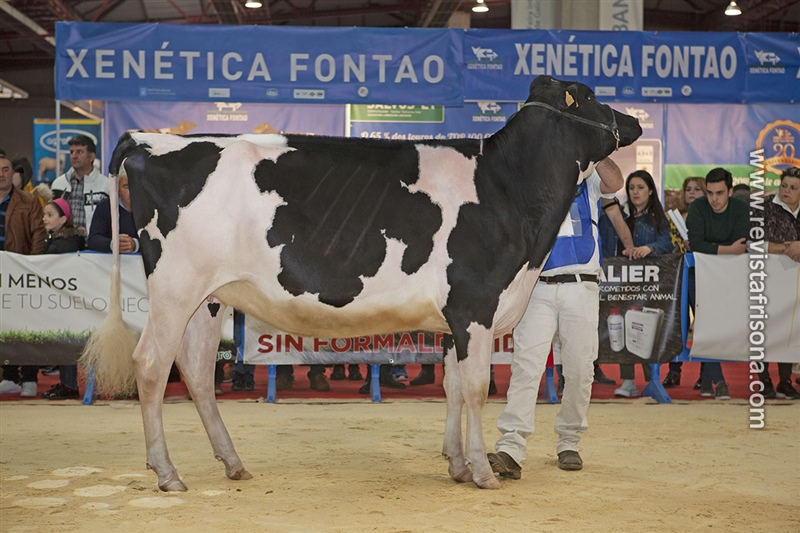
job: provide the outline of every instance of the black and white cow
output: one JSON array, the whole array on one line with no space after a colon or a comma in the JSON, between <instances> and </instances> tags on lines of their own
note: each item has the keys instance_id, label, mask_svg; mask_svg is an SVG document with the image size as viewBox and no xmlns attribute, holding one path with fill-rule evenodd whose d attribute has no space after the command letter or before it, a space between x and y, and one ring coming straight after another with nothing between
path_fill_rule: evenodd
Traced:
<instances>
[{"instance_id":1,"label":"black and white cow","mask_svg":"<svg viewBox=\"0 0 800 533\"><path fill-rule=\"evenodd\" d=\"M88 346L82 362L95 366L100 384L131 385L134 369L144 420L148 466L156 472L161 490L186 490L169 458L163 430L161 403L172 361L177 360L218 459L224 462L229 479L249 479L217 410L213 390L214 353L218 344L223 305L233 306L287 333L307 336L346 337L416 330L447 333L445 390L448 402L443 454L449 458L449 475L458 482L474 481L481 488L499 488L486 457L480 414L487 395L492 338L509 332L519 320L579 184L605 156L637 139L642 132L636 120L597 102L589 87L541 76L533 80L527 102L503 129L485 141L415 142L288 135L179 135L147 133L125 134L113 153L109 174L127 173L149 289L150 313L138 346L124 349L111 326L121 327L120 316L110 316ZM467 405L466 447L462 441L461 411Z\"/></svg>"}]
</instances>

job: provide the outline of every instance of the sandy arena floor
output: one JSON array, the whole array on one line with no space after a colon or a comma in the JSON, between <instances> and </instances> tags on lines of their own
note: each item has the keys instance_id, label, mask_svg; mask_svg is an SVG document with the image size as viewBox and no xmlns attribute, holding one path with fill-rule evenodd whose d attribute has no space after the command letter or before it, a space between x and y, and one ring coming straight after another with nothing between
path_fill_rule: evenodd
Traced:
<instances>
[{"instance_id":1,"label":"sandy arena floor","mask_svg":"<svg viewBox=\"0 0 800 533\"><path fill-rule=\"evenodd\" d=\"M504 480L500 491L483 491L470 484L457 484L448 477L446 461L440 456L445 414L445 402L400 401L375 405L363 401L336 404L312 402L272 404L224 401L219 406L243 461L255 479L241 482L227 480L221 463L216 462L192 404L184 401L165 405L165 425L172 458L190 492L177 494L159 493L155 475L145 469L144 439L138 403L114 402L87 407L75 403L7 402L0 405L0 532L5 533L56 531L63 532L345 532L583 532L800 531L800 402L768 404L766 429L748 430L748 408L745 403L699 402L658 406L643 400L591 404L590 431L582 440L583 472L562 472L555 465L553 423L557 406L538 405L539 432L529 440L529 456L520 481ZM490 447L497 435L494 423L504 404L492 401L484 411L484 435Z\"/></svg>"}]
</instances>

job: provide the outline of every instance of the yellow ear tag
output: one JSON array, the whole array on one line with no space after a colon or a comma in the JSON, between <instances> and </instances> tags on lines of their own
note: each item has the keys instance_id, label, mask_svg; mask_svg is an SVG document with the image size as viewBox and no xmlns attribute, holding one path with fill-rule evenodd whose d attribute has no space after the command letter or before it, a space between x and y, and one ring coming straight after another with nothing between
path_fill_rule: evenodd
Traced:
<instances>
[{"instance_id":1,"label":"yellow ear tag","mask_svg":"<svg viewBox=\"0 0 800 533\"><path fill-rule=\"evenodd\" d=\"M565 101L567 105L567 107L571 107L575 101L571 95L567 90L565 93Z\"/></svg>"}]
</instances>

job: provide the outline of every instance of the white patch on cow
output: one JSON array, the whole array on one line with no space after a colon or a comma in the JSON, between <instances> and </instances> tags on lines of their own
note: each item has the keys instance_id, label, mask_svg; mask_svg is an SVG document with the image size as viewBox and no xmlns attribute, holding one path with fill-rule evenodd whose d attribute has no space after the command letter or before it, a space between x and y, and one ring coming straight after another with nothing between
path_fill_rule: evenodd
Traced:
<instances>
[{"instance_id":1,"label":"white patch on cow","mask_svg":"<svg viewBox=\"0 0 800 533\"><path fill-rule=\"evenodd\" d=\"M501 336L511 331L522 317L526 309L532 292L541 272L541 268L528 269L529 263L525 263L505 290L500 295L498 307L495 313L493 322L495 337Z\"/></svg>"},{"instance_id":2,"label":"white patch on cow","mask_svg":"<svg viewBox=\"0 0 800 533\"><path fill-rule=\"evenodd\" d=\"M596 162L590 162L585 170L581 170L580 161L576 161L578 168L578 177L577 184L579 185L590 176L595 172Z\"/></svg>"},{"instance_id":3,"label":"white patch on cow","mask_svg":"<svg viewBox=\"0 0 800 533\"><path fill-rule=\"evenodd\" d=\"M50 489L61 488L67 486L71 481L67 479L56 479L54 480L43 480L30 483L26 486L33 489Z\"/></svg>"},{"instance_id":4,"label":"white patch on cow","mask_svg":"<svg viewBox=\"0 0 800 533\"><path fill-rule=\"evenodd\" d=\"M130 501L129 505L136 507L155 509L161 509L168 508L184 504L187 501L173 496L162 496L160 497L151 497L135 499Z\"/></svg>"},{"instance_id":5,"label":"white patch on cow","mask_svg":"<svg viewBox=\"0 0 800 533\"><path fill-rule=\"evenodd\" d=\"M371 328L380 332L398 330L398 323L408 324L411 329L439 331L448 327L444 318L439 311L444 304L447 292L431 283L425 281L437 278L432 271L438 261L429 261L416 272L410 275L402 271L401 264L407 245L400 240L385 237L386 243L386 255L384 261L374 276L360 278L364 284L364 288L354 301L356 306L367 306L374 309L376 317L392 316L394 324L371 324ZM430 290L419 290L421 285Z\"/></svg>"},{"instance_id":6,"label":"white patch on cow","mask_svg":"<svg viewBox=\"0 0 800 533\"><path fill-rule=\"evenodd\" d=\"M93 467L74 466L76 467L69 467L55 470L51 473L54 475L64 477L79 477L97 473L102 473L104 469Z\"/></svg>"},{"instance_id":7,"label":"white patch on cow","mask_svg":"<svg viewBox=\"0 0 800 533\"><path fill-rule=\"evenodd\" d=\"M96 485L73 490L75 495L85 497L99 497L108 496L122 492L123 492L128 488L125 486Z\"/></svg>"},{"instance_id":8,"label":"white patch on cow","mask_svg":"<svg viewBox=\"0 0 800 533\"><path fill-rule=\"evenodd\" d=\"M421 191L428 195L438 206L451 208L452 214L456 217L460 205L467 203L478 203L477 191L475 186L474 175L477 163L476 159L468 158L453 148L438 146L416 145L419 156L419 178L416 183L408 187L409 191L414 192Z\"/></svg>"},{"instance_id":9,"label":"white patch on cow","mask_svg":"<svg viewBox=\"0 0 800 533\"><path fill-rule=\"evenodd\" d=\"M176 135L138 132L131 135L137 144L147 144L151 147L147 150L153 155L158 156L181 150L190 144L198 142L210 142L224 149L238 142L246 142L261 148L274 149L286 148L288 143L287 137L279 134L244 134L236 136L223 136L211 135L187 138Z\"/></svg>"}]
</instances>

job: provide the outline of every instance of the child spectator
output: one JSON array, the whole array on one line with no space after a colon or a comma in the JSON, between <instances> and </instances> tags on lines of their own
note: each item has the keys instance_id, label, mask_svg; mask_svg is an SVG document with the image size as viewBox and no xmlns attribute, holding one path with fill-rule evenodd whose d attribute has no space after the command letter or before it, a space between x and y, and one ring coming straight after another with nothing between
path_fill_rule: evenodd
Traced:
<instances>
[{"instance_id":1,"label":"child spectator","mask_svg":"<svg viewBox=\"0 0 800 533\"><path fill-rule=\"evenodd\" d=\"M45 205L43 219L45 228L49 234L45 244L45 254L69 253L84 250L87 231L81 226L74 226L71 217L71 210L67 201L62 198L58 198ZM43 398L53 400L79 398L77 379L77 365L60 365L60 383L42 394Z\"/></svg>"}]
</instances>

